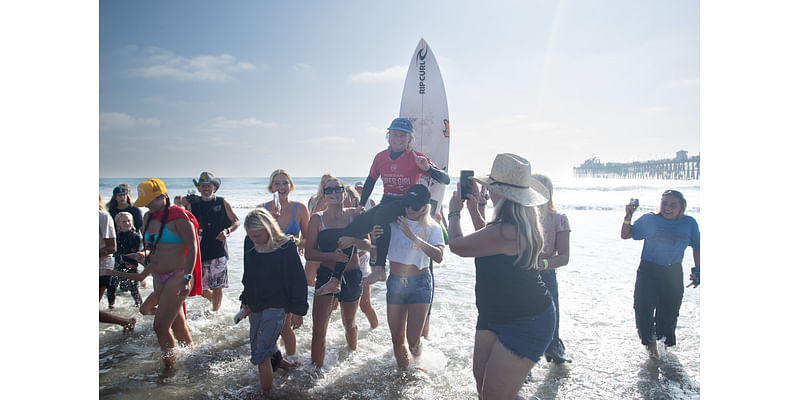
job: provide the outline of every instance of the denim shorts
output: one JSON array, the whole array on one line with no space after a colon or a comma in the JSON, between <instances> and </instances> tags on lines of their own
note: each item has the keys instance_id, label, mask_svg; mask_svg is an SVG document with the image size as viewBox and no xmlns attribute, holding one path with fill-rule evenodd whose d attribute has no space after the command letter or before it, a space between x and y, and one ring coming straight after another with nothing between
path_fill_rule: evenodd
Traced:
<instances>
[{"instance_id":1,"label":"denim shorts","mask_svg":"<svg viewBox=\"0 0 800 400\"><path fill-rule=\"evenodd\" d=\"M353 269L343 273L340 285L341 291L337 294L332 294L341 302L351 302L358 301L361 296L363 290L361 286L362 274L361 269ZM318 289L324 285L333 276L333 271L327 267L321 266L317 269L315 289Z\"/></svg>"},{"instance_id":2,"label":"denim shorts","mask_svg":"<svg viewBox=\"0 0 800 400\"><path fill-rule=\"evenodd\" d=\"M520 358L527 358L536 363L552 341L555 324L555 307L551 304L546 310L534 316L518 318L510 321L500 322L488 322L479 314L475 330L488 330L496 334L500 343L508 350Z\"/></svg>"},{"instance_id":3,"label":"denim shorts","mask_svg":"<svg viewBox=\"0 0 800 400\"><path fill-rule=\"evenodd\" d=\"M259 365L266 359L271 357L274 353L278 352L277 341L285 322L286 314L284 310L280 308L269 308L262 311L250 313L250 327L251 363L255 365Z\"/></svg>"},{"instance_id":4,"label":"denim shorts","mask_svg":"<svg viewBox=\"0 0 800 400\"><path fill-rule=\"evenodd\" d=\"M401 276L391 273L386 282L387 293L386 298L387 304L430 304L432 299L432 276L429 269L425 269L421 274L410 276Z\"/></svg>"}]
</instances>

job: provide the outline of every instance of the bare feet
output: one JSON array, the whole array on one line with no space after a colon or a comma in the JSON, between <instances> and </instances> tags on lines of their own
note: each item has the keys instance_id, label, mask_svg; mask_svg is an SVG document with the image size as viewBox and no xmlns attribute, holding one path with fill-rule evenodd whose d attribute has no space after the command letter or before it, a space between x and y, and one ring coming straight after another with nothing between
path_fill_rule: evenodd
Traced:
<instances>
[{"instance_id":1,"label":"bare feet","mask_svg":"<svg viewBox=\"0 0 800 400\"><path fill-rule=\"evenodd\" d=\"M300 364L296 362L290 362L285 359L282 359L281 362L280 368L287 370L293 369L299 366Z\"/></svg>"},{"instance_id":2,"label":"bare feet","mask_svg":"<svg viewBox=\"0 0 800 400\"><path fill-rule=\"evenodd\" d=\"M177 360L177 355L174 348L163 354L162 357L164 367L161 374L162 377L170 377L175 375L176 371L175 364Z\"/></svg>"},{"instance_id":3,"label":"bare feet","mask_svg":"<svg viewBox=\"0 0 800 400\"><path fill-rule=\"evenodd\" d=\"M325 283L325 284L315 291L315 295L319 296L322 295L333 294L341 292L340 281L338 278L331 277L329 281Z\"/></svg>"},{"instance_id":4,"label":"bare feet","mask_svg":"<svg viewBox=\"0 0 800 400\"><path fill-rule=\"evenodd\" d=\"M646 346L647 350L651 358L659 358L659 354L658 349L657 342L653 342L647 345Z\"/></svg>"},{"instance_id":5,"label":"bare feet","mask_svg":"<svg viewBox=\"0 0 800 400\"><path fill-rule=\"evenodd\" d=\"M363 287L371 285L376 282L381 281L386 281L386 273L385 268L380 267L376 267L371 274L363 278L362 279L361 286Z\"/></svg>"}]
</instances>

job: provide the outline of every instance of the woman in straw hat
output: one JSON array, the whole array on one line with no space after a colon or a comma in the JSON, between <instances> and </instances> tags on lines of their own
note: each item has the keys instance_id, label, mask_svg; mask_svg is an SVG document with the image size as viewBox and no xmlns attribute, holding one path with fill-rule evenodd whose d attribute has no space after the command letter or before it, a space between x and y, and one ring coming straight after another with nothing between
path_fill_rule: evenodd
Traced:
<instances>
[{"instance_id":1,"label":"woman in straw hat","mask_svg":"<svg viewBox=\"0 0 800 400\"><path fill-rule=\"evenodd\" d=\"M526 159L508 153L496 155L490 175L470 178L486 186L495 209L495 218L484 227L465 237L461 232L460 211L464 208L459 186L449 203L449 244L451 251L463 257L475 257L476 275L475 293L478 312L473 358L473 372L480 398L510 399L515 397L529 371L542 355L552 339L555 323L555 312L553 302L536 268L543 241L535 207L547 202L548 195L544 189L535 190L531 188L531 167Z\"/></svg>"},{"instance_id":2,"label":"woman in straw hat","mask_svg":"<svg viewBox=\"0 0 800 400\"><path fill-rule=\"evenodd\" d=\"M128 255L142 262L153 273L154 289L158 303L154 318L153 327L163 353L164 371L169 373L173 368L177 356L175 352L175 338L186 344L191 344L191 338L184 314L180 309L187 296L202 294L199 246L197 234L198 224L194 216L189 212L177 206L170 206L170 200L163 180L152 178L138 184L138 197L133 206L146 207L150 210L144 215L144 227L145 251Z\"/></svg>"}]
</instances>

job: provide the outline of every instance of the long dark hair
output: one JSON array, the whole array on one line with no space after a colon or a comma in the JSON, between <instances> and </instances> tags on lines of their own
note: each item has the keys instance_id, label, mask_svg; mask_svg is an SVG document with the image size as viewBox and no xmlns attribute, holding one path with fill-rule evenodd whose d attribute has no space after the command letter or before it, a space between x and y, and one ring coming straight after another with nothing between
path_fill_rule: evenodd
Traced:
<instances>
[{"instance_id":1,"label":"long dark hair","mask_svg":"<svg viewBox=\"0 0 800 400\"><path fill-rule=\"evenodd\" d=\"M159 229L159 232L154 242L145 241L145 248L149 247L149 251L145 257L145 265L150 265L150 257L157 247L162 237L162 235L166 225L169 212L170 204L170 200L168 195L164 194L163 195L165 198L165 206L163 210L163 214L161 220L161 225ZM148 213L146 222L142 231L145 235L146 234L149 224L152 219L152 214Z\"/></svg>"},{"instance_id":2,"label":"long dark hair","mask_svg":"<svg viewBox=\"0 0 800 400\"><path fill-rule=\"evenodd\" d=\"M106 209L109 211L118 209L116 195L112 194L110 201L106 205ZM127 190L126 197L126 201L129 207L131 207L133 202L130 193L130 188L128 184L123 183L116 187L125 187Z\"/></svg>"}]
</instances>

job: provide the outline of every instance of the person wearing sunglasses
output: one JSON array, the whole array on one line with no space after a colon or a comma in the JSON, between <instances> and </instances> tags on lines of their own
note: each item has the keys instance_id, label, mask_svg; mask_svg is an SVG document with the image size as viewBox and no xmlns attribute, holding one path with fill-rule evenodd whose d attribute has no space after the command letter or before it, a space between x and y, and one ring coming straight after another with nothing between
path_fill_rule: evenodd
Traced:
<instances>
[{"instance_id":1,"label":"person wearing sunglasses","mask_svg":"<svg viewBox=\"0 0 800 400\"><path fill-rule=\"evenodd\" d=\"M315 282L317 291L333 274L336 263L341 262L346 264L341 278L342 284L340 290L336 294L320 295L314 296L312 312L312 334L311 355L312 363L318 368L322 368L324 364L327 329L336 298L341 304L341 315L348 347L355 351L357 347L357 335L358 331L355 318L362 292L361 285L362 276L357 257L349 257L351 249L341 249L339 243L345 227L352 221L357 212L357 208L344 208L345 188L343 183L340 179L332 177L323 186L323 199L326 203L325 211L316 213L311 216L308 226L307 246L305 252L306 259L310 261L319 261L321 266L317 269ZM355 239L349 244L363 250L369 250L371 244L365 239Z\"/></svg>"},{"instance_id":2,"label":"person wearing sunglasses","mask_svg":"<svg viewBox=\"0 0 800 400\"><path fill-rule=\"evenodd\" d=\"M667 348L676 345L675 329L684 292L682 263L685 251L689 245L693 248L694 267L690 276L691 283L685 287L697 287L700 282L700 234L698 224L694 218L685 214L687 203L681 192L674 190L667 190L662 194L659 212L645 214L631 224L633 213L638 207L638 200L626 205L626 212L621 231L621 239L644 240L640 264L637 271L634 294L634 306L636 326L642 344L646 346L650 356L656 359L659 355L657 341L662 340Z\"/></svg>"},{"instance_id":3,"label":"person wearing sunglasses","mask_svg":"<svg viewBox=\"0 0 800 400\"><path fill-rule=\"evenodd\" d=\"M428 157L412 148L414 137L413 123L408 118L395 118L390 125L386 137L389 147L376 155L363 188L360 204L363 210L378 178L382 178L384 194L379 204L360 215L347 227L344 236L360 238L372 231L374 225L380 225L384 233L376 242L376 268L385 270L385 266L391 235L389 224L404 214L403 198L410 187L418 183L423 174L442 184L449 184L450 179L446 172L436 167ZM340 288L340 280L345 263L337 263L332 279L320 288L319 294L336 293Z\"/></svg>"},{"instance_id":4,"label":"person wearing sunglasses","mask_svg":"<svg viewBox=\"0 0 800 400\"><path fill-rule=\"evenodd\" d=\"M420 356L422 351L421 337L433 295L433 279L429 266L431 259L438 263L442 262L445 243L441 227L430 217L430 192L424 185L419 184L411 186L403 200L406 217L400 217L389 225L393 232L387 256L390 263L390 274L387 281L384 269L378 269L363 280L362 285L369 285L380 280L386 280L387 319L391 334L394 353L398 367L403 370L408 369L411 360ZM376 227L376 236L382 232Z\"/></svg>"}]
</instances>

